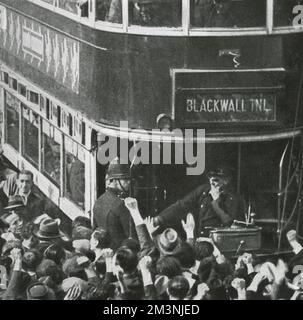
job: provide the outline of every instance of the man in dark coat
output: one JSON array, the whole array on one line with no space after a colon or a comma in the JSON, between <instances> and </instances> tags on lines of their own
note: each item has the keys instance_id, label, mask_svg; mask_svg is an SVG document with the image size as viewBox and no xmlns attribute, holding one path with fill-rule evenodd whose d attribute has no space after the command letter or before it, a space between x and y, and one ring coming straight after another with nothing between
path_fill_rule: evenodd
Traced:
<instances>
[{"instance_id":1,"label":"man in dark coat","mask_svg":"<svg viewBox=\"0 0 303 320\"><path fill-rule=\"evenodd\" d=\"M117 249L125 239L135 237L135 229L128 210L124 204L124 200L128 195L130 187L130 171L129 166L125 164L120 164L118 157L110 163L107 174L107 190L96 202L93 209L93 221L94 227L101 227L108 231L111 239L111 243L110 247L113 249Z\"/></svg>"},{"instance_id":2,"label":"man in dark coat","mask_svg":"<svg viewBox=\"0 0 303 320\"><path fill-rule=\"evenodd\" d=\"M185 196L183 199L179 200L161 212L159 216L154 219L154 224L164 228L171 227L175 227L179 225L182 219L184 219L189 212L193 213L196 221L196 237L201 236L201 233L205 232L205 228L227 227L231 225L234 219L239 219L244 218L244 201L242 197L232 192L231 185L231 171L226 168L219 168L208 173L209 184L202 185L197 188Z\"/></svg>"},{"instance_id":3,"label":"man in dark coat","mask_svg":"<svg viewBox=\"0 0 303 320\"><path fill-rule=\"evenodd\" d=\"M22 197L25 207L23 211L23 216L25 221L33 221L37 217L43 213L44 207L44 201L36 191L34 186L33 179L33 173L27 170L23 170L17 174L13 174L7 177L8 178L0 183L0 188L7 197L15 195L19 195Z\"/></svg>"}]
</instances>

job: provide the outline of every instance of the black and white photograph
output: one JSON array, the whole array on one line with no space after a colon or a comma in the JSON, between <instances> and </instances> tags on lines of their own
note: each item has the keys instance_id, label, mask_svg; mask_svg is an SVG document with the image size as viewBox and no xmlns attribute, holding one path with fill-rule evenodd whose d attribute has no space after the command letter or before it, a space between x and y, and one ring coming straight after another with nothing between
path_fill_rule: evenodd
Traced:
<instances>
[{"instance_id":1,"label":"black and white photograph","mask_svg":"<svg viewBox=\"0 0 303 320\"><path fill-rule=\"evenodd\" d=\"M5 300L59 300L80 305L83 300L103 300L97 303L100 317L125 315L131 318L148 315L201 316L201 308L211 300L303 300L303 0L0 0L0 309ZM144 308L138 302L147 301Z\"/></svg>"}]
</instances>

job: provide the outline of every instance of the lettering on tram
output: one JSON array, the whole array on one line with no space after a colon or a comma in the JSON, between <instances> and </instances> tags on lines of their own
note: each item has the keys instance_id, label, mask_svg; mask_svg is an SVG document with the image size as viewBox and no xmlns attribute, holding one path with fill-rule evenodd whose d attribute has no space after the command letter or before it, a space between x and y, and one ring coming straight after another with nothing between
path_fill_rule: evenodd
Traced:
<instances>
[{"instance_id":1,"label":"lettering on tram","mask_svg":"<svg viewBox=\"0 0 303 320\"><path fill-rule=\"evenodd\" d=\"M186 109L184 113L185 117L185 121L204 121L208 122L217 121L227 122L232 121L275 121L275 95L271 94L227 94L205 95L197 93L196 95L190 95L185 97Z\"/></svg>"}]
</instances>

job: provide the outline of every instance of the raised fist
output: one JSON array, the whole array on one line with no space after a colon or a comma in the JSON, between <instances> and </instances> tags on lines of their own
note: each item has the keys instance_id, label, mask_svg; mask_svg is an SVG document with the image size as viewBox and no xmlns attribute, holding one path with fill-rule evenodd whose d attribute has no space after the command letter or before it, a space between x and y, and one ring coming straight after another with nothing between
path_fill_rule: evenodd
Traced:
<instances>
[{"instance_id":1,"label":"raised fist","mask_svg":"<svg viewBox=\"0 0 303 320\"><path fill-rule=\"evenodd\" d=\"M152 262L152 260L150 256L144 256L139 262L139 266L141 270L148 270Z\"/></svg>"},{"instance_id":2,"label":"raised fist","mask_svg":"<svg viewBox=\"0 0 303 320\"><path fill-rule=\"evenodd\" d=\"M114 253L112 249L108 248L102 250L102 255L105 259L110 258L112 258L114 255Z\"/></svg>"},{"instance_id":3,"label":"raised fist","mask_svg":"<svg viewBox=\"0 0 303 320\"><path fill-rule=\"evenodd\" d=\"M237 290L241 289L245 289L246 285L246 283L244 279L240 278L235 278L232 282L231 284L233 288L235 288Z\"/></svg>"},{"instance_id":4,"label":"raised fist","mask_svg":"<svg viewBox=\"0 0 303 320\"><path fill-rule=\"evenodd\" d=\"M136 199L134 198L129 197L124 200L125 205L129 211L134 211L138 210L138 204Z\"/></svg>"}]
</instances>

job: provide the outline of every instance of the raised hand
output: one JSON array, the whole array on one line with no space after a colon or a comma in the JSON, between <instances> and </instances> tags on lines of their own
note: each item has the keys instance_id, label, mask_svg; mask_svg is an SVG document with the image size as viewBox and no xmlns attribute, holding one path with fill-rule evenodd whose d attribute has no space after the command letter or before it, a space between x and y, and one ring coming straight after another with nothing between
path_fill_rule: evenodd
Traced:
<instances>
[{"instance_id":1,"label":"raised hand","mask_svg":"<svg viewBox=\"0 0 303 320\"><path fill-rule=\"evenodd\" d=\"M20 248L13 248L10 253L10 255L14 261L22 259L22 255L21 250Z\"/></svg>"},{"instance_id":2,"label":"raised hand","mask_svg":"<svg viewBox=\"0 0 303 320\"><path fill-rule=\"evenodd\" d=\"M235 288L237 290L241 290L245 289L246 285L246 283L244 279L240 278L235 278L232 282L231 284L233 288Z\"/></svg>"},{"instance_id":3,"label":"raised hand","mask_svg":"<svg viewBox=\"0 0 303 320\"><path fill-rule=\"evenodd\" d=\"M207 284L206 283L202 283L197 286L197 294L194 298L194 300L200 300L204 298L205 296L210 290Z\"/></svg>"},{"instance_id":4,"label":"raised hand","mask_svg":"<svg viewBox=\"0 0 303 320\"><path fill-rule=\"evenodd\" d=\"M138 211L138 204L136 199L134 198L129 197L125 199L124 200L125 205L130 212L137 211Z\"/></svg>"},{"instance_id":5,"label":"raised hand","mask_svg":"<svg viewBox=\"0 0 303 320\"><path fill-rule=\"evenodd\" d=\"M112 249L108 248L104 249L102 251L102 256L106 259L112 258L114 255L114 253Z\"/></svg>"},{"instance_id":6,"label":"raised hand","mask_svg":"<svg viewBox=\"0 0 303 320\"><path fill-rule=\"evenodd\" d=\"M181 221L182 225L183 228L186 233L189 234L187 233L193 234L195 227L195 221L193 215L190 213L188 213L186 219L186 221L183 220Z\"/></svg>"},{"instance_id":7,"label":"raised hand","mask_svg":"<svg viewBox=\"0 0 303 320\"><path fill-rule=\"evenodd\" d=\"M217 200L220 196L220 194L223 192L219 189L221 189L221 186L215 186L211 185L211 190L209 192L213 199L213 200Z\"/></svg>"},{"instance_id":8,"label":"raised hand","mask_svg":"<svg viewBox=\"0 0 303 320\"><path fill-rule=\"evenodd\" d=\"M155 226L154 223L154 219L150 217L148 217L144 219L144 222L146 226L151 237L152 237L153 233L159 228L159 226Z\"/></svg>"},{"instance_id":9,"label":"raised hand","mask_svg":"<svg viewBox=\"0 0 303 320\"><path fill-rule=\"evenodd\" d=\"M296 240L296 231L294 230L290 230L287 234L287 238L289 242L294 241L292 240Z\"/></svg>"},{"instance_id":10,"label":"raised hand","mask_svg":"<svg viewBox=\"0 0 303 320\"><path fill-rule=\"evenodd\" d=\"M79 284L75 284L74 286L70 288L64 298L64 300L76 300L80 297L81 293L82 293L81 288Z\"/></svg>"},{"instance_id":11,"label":"raised hand","mask_svg":"<svg viewBox=\"0 0 303 320\"><path fill-rule=\"evenodd\" d=\"M277 284L281 284L285 278L286 276L287 270L288 272L288 268L287 266L283 260L279 259L276 267L274 271L274 280Z\"/></svg>"},{"instance_id":12,"label":"raised hand","mask_svg":"<svg viewBox=\"0 0 303 320\"><path fill-rule=\"evenodd\" d=\"M149 270L150 266L152 262L152 260L150 256L144 256L139 262L139 266L141 271L145 271Z\"/></svg>"}]
</instances>

